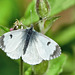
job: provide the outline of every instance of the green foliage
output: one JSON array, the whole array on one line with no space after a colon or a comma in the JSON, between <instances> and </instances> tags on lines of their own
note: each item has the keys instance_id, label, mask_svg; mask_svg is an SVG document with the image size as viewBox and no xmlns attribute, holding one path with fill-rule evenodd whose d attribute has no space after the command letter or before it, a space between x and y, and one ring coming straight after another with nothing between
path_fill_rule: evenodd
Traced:
<instances>
[{"instance_id":1,"label":"green foliage","mask_svg":"<svg viewBox=\"0 0 75 75\"><path fill-rule=\"evenodd\" d=\"M31 75L32 73L32 68L30 66L30 69L29 67L27 71L25 71L25 75Z\"/></svg>"},{"instance_id":2,"label":"green foliage","mask_svg":"<svg viewBox=\"0 0 75 75\"><path fill-rule=\"evenodd\" d=\"M70 1L72 0L58 0L60 1L56 0L48 0L51 6L51 16L52 16L61 12L62 11L67 9L75 4L75 0Z\"/></svg>"},{"instance_id":3,"label":"green foliage","mask_svg":"<svg viewBox=\"0 0 75 75\"><path fill-rule=\"evenodd\" d=\"M47 71L46 75L59 75L60 73L60 71L61 73L63 69L62 69L66 59L66 57L63 53L61 56L57 58L50 61L49 63L49 67Z\"/></svg>"},{"instance_id":4,"label":"green foliage","mask_svg":"<svg viewBox=\"0 0 75 75\"><path fill-rule=\"evenodd\" d=\"M48 67L48 61L43 61L43 62L37 65L32 66L32 69L34 73L34 75L43 75L46 71Z\"/></svg>"},{"instance_id":5,"label":"green foliage","mask_svg":"<svg viewBox=\"0 0 75 75\"><path fill-rule=\"evenodd\" d=\"M38 65L32 66L32 71L30 67L25 73L25 75L44 75L42 74L49 75L59 75L60 71L61 73L63 69L62 69L64 64L65 64L66 57L63 53L61 56L55 59L51 60L48 62L49 61L44 61ZM33 74L31 73L34 72Z\"/></svg>"},{"instance_id":6,"label":"green foliage","mask_svg":"<svg viewBox=\"0 0 75 75\"><path fill-rule=\"evenodd\" d=\"M64 10L65 10L70 7L74 5L75 1L75 0L69 1L71 0L65 0L67 1L63 0L59 0L61 1L55 0L48 0L51 8L50 16L54 16L54 15L59 13L63 11ZM36 2L35 1L37 0L32 0L31 4L28 6L27 11L26 10L24 17L20 20L23 20L23 24L28 25L32 23L36 22L40 19L39 18L36 12L35 8L35 4ZM32 10L32 13L30 13L30 10ZM36 17L36 18L35 19L35 17Z\"/></svg>"},{"instance_id":7,"label":"green foliage","mask_svg":"<svg viewBox=\"0 0 75 75\"><path fill-rule=\"evenodd\" d=\"M60 32L59 33L54 39L61 45L64 45L68 43L74 39L75 39L75 24L73 24L73 25L67 28ZM65 36L65 37L64 38L64 36Z\"/></svg>"},{"instance_id":8,"label":"green foliage","mask_svg":"<svg viewBox=\"0 0 75 75\"><path fill-rule=\"evenodd\" d=\"M19 64L15 61L6 56L4 52L0 49L0 75L19 75Z\"/></svg>"},{"instance_id":9,"label":"green foliage","mask_svg":"<svg viewBox=\"0 0 75 75\"><path fill-rule=\"evenodd\" d=\"M35 0L33 0L30 4L25 13L24 17L21 19L23 24L26 25L28 25L35 22L39 20L39 18L36 12L35 7ZM36 17L36 18L35 19L35 17Z\"/></svg>"},{"instance_id":10,"label":"green foliage","mask_svg":"<svg viewBox=\"0 0 75 75\"><path fill-rule=\"evenodd\" d=\"M18 13L19 11L17 6L18 6L15 0L0 0L0 25L7 25L7 26L11 26L9 24L12 24L15 21L16 18L19 18L19 15L18 14L20 14ZM12 21L11 21L12 20ZM11 22L11 23L10 23Z\"/></svg>"},{"instance_id":11,"label":"green foliage","mask_svg":"<svg viewBox=\"0 0 75 75\"><path fill-rule=\"evenodd\" d=\"M55 21L61 17L59 16L55 16L57 17L48 17L44 24L44 30L43 30L45 34L47 32Z\"/></svg>"},{"instance_id":12,"label":"green foliage","mask_svg":"<svg viewBox=\"0 0 75 75\"><path fill-rule=\"evenodd\" d=\"M9 31L9 29L7 27L0 25L0 35L2 35L4 33Z\"/></svg>"},{"instance_id":13,"label":"green foliage","mask_svg":"<svg viewBox=\"0 0 75 75\"><path fill-rule=\"evenodd\" d=\"M4 30L6 32L10 31L8 30L10 29L4 26L1 26L0 24L0 29Z\"/></svg>"}]
</instances>

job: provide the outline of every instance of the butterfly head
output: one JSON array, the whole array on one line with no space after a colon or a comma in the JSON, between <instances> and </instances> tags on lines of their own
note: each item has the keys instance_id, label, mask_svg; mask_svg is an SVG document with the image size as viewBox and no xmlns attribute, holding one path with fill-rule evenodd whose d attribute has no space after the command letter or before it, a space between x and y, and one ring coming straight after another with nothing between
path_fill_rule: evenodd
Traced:
<instances>
[{"instance_id":1,"label":"butterfly head","mask_svg":"<svg viewBox=\"0 0 75 75\"><path fill-rule=\"evenodd\" d=\"M30 29L32 32L33 28L33 24L32 23Z\"/></svg>"}]
</instances>

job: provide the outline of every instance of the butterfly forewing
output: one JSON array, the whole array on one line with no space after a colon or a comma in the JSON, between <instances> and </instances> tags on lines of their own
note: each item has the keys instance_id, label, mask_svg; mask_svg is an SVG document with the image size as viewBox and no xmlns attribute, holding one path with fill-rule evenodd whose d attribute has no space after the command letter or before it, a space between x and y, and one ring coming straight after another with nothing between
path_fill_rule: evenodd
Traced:
<instances>
[{"instance_id":1,"label":"butterfly forewing","mask_svg":"<svg viewBox=\"0 0 75 75\"><path fill-rule=\"evenodd\" d=\"M23 50L26 38L26 33L24 28L24 30L20 29L22 30L16 30L9 32L5 33L0 39L0 47L1 47L3 51L5 51L10 58L17 59L21 56L22 56L23 52Z\"/></svg>"},{"instance_id":2,"label":"butterfly forewing","mask_svg":"<svg viewBox=\"0 0 75 75\"><path fill-rule=\"evenodd\" d=\"M55 41L44 35L40 33L36 32L37 36L36 37L37 42L35 44L37 48L39 55L39 56L45 60L49 60L57 57L61 54L61 50L59 46Z\"/></svg>"}]
</instances>

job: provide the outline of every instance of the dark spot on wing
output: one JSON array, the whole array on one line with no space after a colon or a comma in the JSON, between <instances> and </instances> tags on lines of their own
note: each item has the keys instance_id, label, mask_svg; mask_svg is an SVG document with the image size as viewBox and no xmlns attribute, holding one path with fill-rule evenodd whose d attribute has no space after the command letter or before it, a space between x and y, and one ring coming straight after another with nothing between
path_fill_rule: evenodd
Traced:
<instances>
[{"instance_id":1,"label":"dark spot on wing","mask_svg":"<svg viewBox=\"0 0 75 75\"><path fill-rule=\"evenodd\" d=\"M54 51L52 55L50 55L50 57L55 58L59 56L60 56L61 52L61 50L59 46L60 45L56 45L56 50Z\"/></svg>"},{"instance_id":2,"label":"dark spot on wing","mask_svg":"<svg viewBox=\"0 0 75 75\"><path fill-rule=\"evenodd\" d=\"M3 35L4 36L0 37L0 46L1 48L5 48L3 39L4 39L5 36Z\"/></svg>"},{"instance_id":3,"label":"dark spot on wing","mask_svg":"<svg viewBox=\"0 0 75 75\"><path fill-rule=\"evenodd\" d=\"M10 36L11 39L13 37L11 33Z\"/></svg>"},{"instance_id":4,"label":"dark spot on wing","mask_svg":"<svg viewBox=\"0 0 75 75\"><path fill-rule=\"evenodd\" d=\"M47 46L48 45L52 42L47 42Z\"/></svg>"}]
</instances>

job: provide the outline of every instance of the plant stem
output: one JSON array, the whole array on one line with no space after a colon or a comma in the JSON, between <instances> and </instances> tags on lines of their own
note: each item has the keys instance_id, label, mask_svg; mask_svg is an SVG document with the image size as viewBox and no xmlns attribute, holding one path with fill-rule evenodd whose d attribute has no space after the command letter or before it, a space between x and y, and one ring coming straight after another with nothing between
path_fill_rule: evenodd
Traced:
<instances>
[{"instance_id":1,"label":"plant stem","mask_svg":"<svg viewBox=\"0 0 75 75\"><path fill-rule=\"evenodd\" d=\"M24 69L23 66L23 61L21 56L20 61L20 75L24 75L23 70Z\"/></svg>"}]
</instances>

